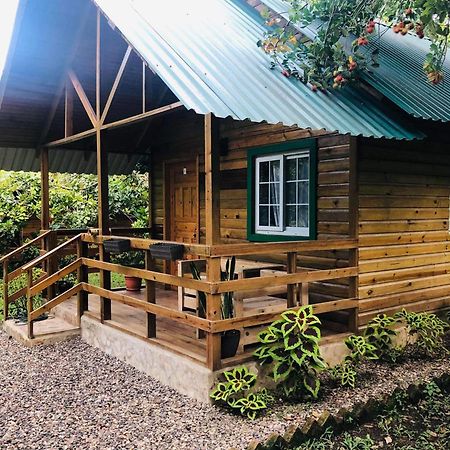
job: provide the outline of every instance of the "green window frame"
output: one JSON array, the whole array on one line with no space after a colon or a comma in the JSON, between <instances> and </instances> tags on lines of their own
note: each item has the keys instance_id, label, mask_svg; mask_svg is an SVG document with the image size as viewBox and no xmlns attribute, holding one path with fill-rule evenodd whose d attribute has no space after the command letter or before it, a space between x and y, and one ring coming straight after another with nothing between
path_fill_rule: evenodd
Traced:
<instances>
[{"instance_id":1,"label":"green window frame","mask_svg":"<svg viewBox=\"0 0 450 450\"><path fill-rule=\"evenodd\" d=\"M249 241L258 242L290 241L311 240L316 239L317 227L316 221L317 213L317 143L315 139L304 139L279 144L253 148L248 151L247 190L247 237ZM293 183L288 177L286 168L289 161L309 158L308 199L308 227L298 227L299 210L306 207L299 199L299 194L297 194L296 205L287 204L285 193L288 185ZM262 203L260 197L261 185L268 185L264 189L271 190L276 194L275 207L277 214L272 213L274 200L267 200ZM294 228L287 226L287 215L292 213L295 205L297 209L297 226ZM294 177L294 183L297 187L305 181L299 174L299 166ZM259 174L269 166L269 177ZM259 218L260 211L262 211L264 225L263 227ZM282 218L275 217L281 211ZM266 165L265 169L261 169L262 164ZM275 165L273 170L271 164Z\"/></svg>"}]
</instances>

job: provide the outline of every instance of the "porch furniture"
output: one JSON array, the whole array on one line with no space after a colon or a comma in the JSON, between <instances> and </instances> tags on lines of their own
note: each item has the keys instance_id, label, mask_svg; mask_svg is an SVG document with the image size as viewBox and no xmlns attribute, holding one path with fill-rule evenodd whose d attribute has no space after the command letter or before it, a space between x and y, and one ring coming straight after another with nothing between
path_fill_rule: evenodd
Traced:
<instances>
[{"instance_id":1,"label":"porch furniture","mask_svg":"<svg viewBox=\"0 0 450 450\"><path fill-rule=\"evenodd\" d=\"M260 275L263 270L279 270L283 268L283 265L267 262L257 261L242 259L236 259L235 273L236 273L238 279L255 277ZM196 311L198 307L197 291L182 287L178 287L178 309L181 311L186 310L192 310ZM191 264L194 263L201 275L201 279L206 279L206 259L197 259L195 260L182 260L178 261L178 276L183 277L186 275L191 275ZM221 258L221 268L224 272L225 269L227 258Z\"/></svg>"}]
</instances>

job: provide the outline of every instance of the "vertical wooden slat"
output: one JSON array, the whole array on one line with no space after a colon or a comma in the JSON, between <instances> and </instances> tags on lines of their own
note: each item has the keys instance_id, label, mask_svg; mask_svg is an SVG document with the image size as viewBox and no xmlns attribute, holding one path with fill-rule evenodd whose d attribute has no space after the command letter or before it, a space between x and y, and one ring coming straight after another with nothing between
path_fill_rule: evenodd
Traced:
<instances>
[{"instance_id":1,"label":"vertical wooden slat","mask_svg":"<svg viewBox=\"0 0 450 450\"><path fill-rule=\"evenodd\" d=\"M220 160L219 137L219 125L218 121L213 114L209 113L205 115L204 132L205 130L205 205L206 227L206 245L214 245L220 243Z\"/></svg>"},{"instance_id":2,"label":"vertical wooden slat","mask_svg":"<svg viewBox=\"0 0 450 450\"><path fill-rule=\"evenodd\" d=\"M3 311L4 321L8 320L9 303L9 297L8 276L8 261L6 258L3 263L3 300L4 302L3 307Z\"/></svg>"},{"instance_id":3,"label":"vertical wooden slat","mask_svg":"<svg viewBox=\"0 0 450 450\"><path fill-rule=\"evenodd\" d=\"M88 310L88 293L82 290L77 294L77 315L79 323L81 322L81 317L84 312ZM80 239L77 243L77 258L88 258L88 245ZM88 271L87 266L81 265L77 272L77 283L88 283Z\"/></svg>"},{"instance_id":4,"label":"vertical wooden slat","mask_svg":"<svg viewBox=\"0 0 450 450\"><path fill-rule=\"evenodd\" d=\"M33 282L33 269L29 269L27 273L27 304L28 322L27 327L28 337L29 339L33 339L34 335L33 325L33 321L30 320L30 317L33 310L33 302L31 294L31 290Z\"/></svg>"},{"instance_id":5,"label":"vertical wooden slat","mask_svg":"<svg viewBox=\"0 0 450 450\"><path fill-rule=\"evenodd\" d=\"M156 315L151 313L146 313L147 335L148 338L156 338ZM153 281L145 280L146 290L146 299L148 303L155 303L155 282ZM152 257L150 251L145 251L145 266L147 270L154 270L154 262Z\"/></svg>"},{"instance_id":6,"label":"vertical wooden slat","mask_svg":"<svg viewBox=\"0 0 450 450\"><path fill-rule=\"evenodd\" d=\"M218 370L221 366L221 335L219 334L207 333L207 367L211 370ZM221 320L221 294L207 294L206 307L206 315L209 320ZM207 280L213 282L220 281L221 277L221 258L207 258Z\"/></svg>"},{"instance_id":7,"label":"vertical wooden slat","mask_svg":"<svg viewBox=\"0 0 450 450\"><path fill-rule=\"evenodd\" d=\"M287 287L287 308L291 308L295 306L297 302L297 284L288 284ZM297 252L289 252L287 255L287 273L297 273Z\"/></svg>"}]
</instances>

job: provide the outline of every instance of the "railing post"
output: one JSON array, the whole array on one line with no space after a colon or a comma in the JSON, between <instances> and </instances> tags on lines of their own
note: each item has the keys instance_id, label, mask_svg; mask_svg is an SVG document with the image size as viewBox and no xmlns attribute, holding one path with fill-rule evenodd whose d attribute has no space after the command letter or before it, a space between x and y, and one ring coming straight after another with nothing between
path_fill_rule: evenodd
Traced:
<instances>
[{"instance_id":1,"label":"railing post","mask_svg":"<svg viewBox=\"0 0 450 450\"><path fill-rule=\"evenodd\" d=\"M29 340L34 338L33 327L33 322L31 319L31 314L33 310L33 301L31 293L31 290L33 282L33 270L32 268L27 271L27 307L28 319L27 324L28 332L28 336Z\"/></svg>"},{"instance_id":2,"label":"railing post","mask_svg":"<svg viewBox=\"0 0 450 450\"><path fill-rule=\"evenodd\" d=\"M88 292L81 290L77 296L77 316L80 325L81 323L81 317L84 312L88 310ZM81 236L77 243L77 258L88 258L88 244L82 240ZM88 269L83 263L77 271L77 283L88 283Z\"/></svg>"},{"instance_id":3,"label":"railing post","mask_svg":"<svg viewBox=\"0 0 450 450\"><path fill-rule=\"evenodd\" d=\"M287 307L290 308L294 307L297 303L297 284L287 284ZM297 272L297 252L287 252L287 273L293 274Z\"/></svg>"},{"instance_id":4,"label":"railing post","mask_svg":"<svg viewBox=\"0 0 450 450\"><path fill-rule=\"evenodd\" d=\"M47 237L47 242L46 249L47 253L57 247L57 235L56 231L52 231ZM57 263L54 257L50 257L46 264L46 268L47 276L51 276L56 271L56 267ZM55 295L55 289L53 284L47 288L47 300L50 301Z\"/></svg>"},{"instance_id":5,"label":"railing post","mask_svg":"<svg viewBox=\"0 0 450 450\"><path fill-rule=\"evenodd\" d=\"M156 315L151 313L146 313L147 335L148 338L156 338ZM155 303L155 281L145 280L146 290L146 299L148 303ZM149 250L145 251L145 266L146 270L154 270L154 263L153 259Z\"/></svg>"},{"instance_id":6,"label":"railing post","mask_svg":"<svg viewBox=\"0 0 450 450\"><path fill-rule=\"evenodd\" d=\"M218 370L221 366L221 334L208 332L207 335L207 367L211 370ZM206 303L206 315L208 320L221 320L221 294L209 294L208 292ZM207 260L207 280L211 282L217 282L221 280L221 261L220 257L213 258L209 257Z\"/></svg>"},{"instance_id":7,"label":"railing post","mask_svg":"<svg viewBox=\"0 0 450 450\"><path fill-rule=\"evenodd\" d=\"M9 301L8 272L8 259L5 259L3 263L3 296L4 302L3 309L4 321L8 320L9 305Z\"/></svg>"}]
</instances>

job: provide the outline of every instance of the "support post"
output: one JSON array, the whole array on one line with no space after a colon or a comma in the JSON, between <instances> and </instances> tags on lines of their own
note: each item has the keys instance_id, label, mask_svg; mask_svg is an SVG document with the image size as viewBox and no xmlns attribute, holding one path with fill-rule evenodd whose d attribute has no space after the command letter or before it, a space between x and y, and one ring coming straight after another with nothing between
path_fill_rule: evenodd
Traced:
<instances>
[{"instance_id":1,"label":"support post","mask_svg":"<svg viewBox=\"0 0 450 450\"><path fill-rule=\"evenodd\" d=\"M100 236L110 235L109 216L108 167L107 149L102 145L101 118L101 92L100 88L101 74L100 70L101 56L101 17L100 10L97 8L97 25L96 48L96 138L97 160L98 196L98 225ZM100 305L100 316L102 322L111 319L111 300L106 298L101 298ZM110 271L100 270L100 287L107 290L111 290L111 275ZM99 257L100 261L109 262L109 254L104 251L103 245L99 245Z\"/></svg>"},{"instance_id":2,"label":"support post","mask_svg":"<svg viewBox=\"0 0 450 450\"><path fill-rule=\"evenodd\" d=\"M297 303L297 284L287 284L287 307L290 308L294 307ZM297 252L289 252L287 255L287 273L293 274L297 272Z\"/></svg>"},{"instance_id":3,"label":"support post","mask_svg":"<svg viewBox=\"0 0 450 450\"><path fill-rule=\"evenodd\" d=\"M156 318L155 314L148 313L146 314L147 334L147 338L156 338ZM155 303L155 281L145 280L146 288L146 299L148 303ZM145 251L145 266L146 270L154 270L154 263L153 259L149 250Z\"/></svg>"},{"instance_id":4,"label":"support post","mask_svg":"<svg viewBox=\"0 0 450 450\"><path fill-rule=\"evenodd\" d=\"M81 325L81 317L85 311L88 311L88 293L82 289L77 295L77 314L79 325ZM88 244L80 239L77 243L77 258L88 258ZM88 269L85 265L81 265L77 272L77 283L88 283Z\"/></svg>"},{"instance_id":5,"label":"support post","mask_svg":"<svg viewBox=\"0 0 450 450\"><path fill-rule=\"evenodd\" d=\"M205 114L205 204L206 226L206 245L214 245L220 243L220 160L219 137L219 124L217 118L211 113Z\"/></svg>"},{"instance_id":6,"label":"support post","mask_svg":"<svg viewBox=\"0 0 450 450\"><path fill-rule=\"evenodd\" d=\"M204 131L205 133L205 203L206 225L206 245L214 245L220 243L220 163L219 140L219 125L217 119L210 113L205 115ZM218 370L221 366L221 338L220 334L207 333L207 367L211 370ZM221 320L221 294L207 294L206 307L206 315L209 320ZM213 282L221 281L221 259L208 257L207 260L207 280Z\"/></svg>"},{"instance_id":7,"label":"support post","mask_svg":"<svg viewBox=\"0 0 450 450\"><path fill-rule=\"evenodd\" d=\"M34 337L33 322L31 319L31 314L33 311L33 298L31 295L31 290L33 282L33 269L29 269L27 273L27 310L28 316L27 327L28 337L29 339L33 339Z\"/></svg>"},{"instance_id":8,"label":"support post","mask_svg":"<svg viewBox=\"0 0 450 450\"><path fill-rule=\"evenodd\" d=\"M8 260L6 259L3 263L3 303L4 301L3 307L3 311L4 321L8 320L9 305L9 301L8 270Z\"/></svg>"},{"instance_id":9,"label":"support post","mask_svg":"<svg viewBox=\"0 0 450 450\"><path fill-rule=\"evenodd\" d=\"M207 367L213 371L221 369L221 335L217 333L214 334L209 332L207 335L206 347L207 345ZM210 320L221 320L221 294L207 294L206 305L206 317ZM221 281L221 260L220 256L215 258L207 258L207 277L208 281L213 282Z\"/></svg>"},{"instance_id":10,"label":"support post","mask_svg":"<svg viewBox=\"0 0 450 450\"><path fill-rule=\"evenodd\" d=\"M40 161L41 183L41 230L49 230L50 226L49 201L49 152L48 148L42 147L40 150Z\"/></svg>"}]
</instances>

